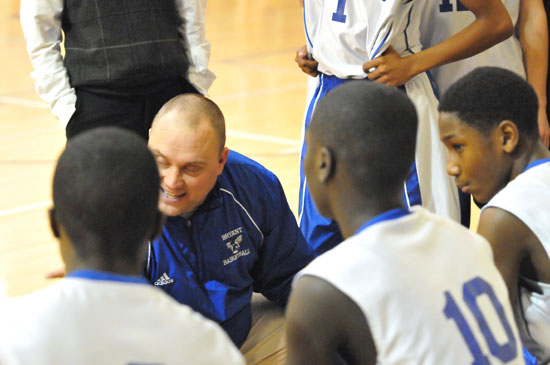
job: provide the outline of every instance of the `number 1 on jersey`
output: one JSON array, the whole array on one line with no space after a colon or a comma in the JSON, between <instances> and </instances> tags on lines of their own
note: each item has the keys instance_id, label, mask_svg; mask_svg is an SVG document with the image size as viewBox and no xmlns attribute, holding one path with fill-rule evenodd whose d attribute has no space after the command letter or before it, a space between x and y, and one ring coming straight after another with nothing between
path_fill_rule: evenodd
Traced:
<instances>
[{"instance_id":1,"label":"number 1 on jersey","mask_svg":"<svg viewBox=\"0 0 550 365\"><path fill-rule=\"evenodd\" d=\"M338 22L345 23L347 17L344 13L345 6L346 4L346 0L338 0L337 8L337 12L333 13L332 20Z\"/></svg>"}]
</instances>

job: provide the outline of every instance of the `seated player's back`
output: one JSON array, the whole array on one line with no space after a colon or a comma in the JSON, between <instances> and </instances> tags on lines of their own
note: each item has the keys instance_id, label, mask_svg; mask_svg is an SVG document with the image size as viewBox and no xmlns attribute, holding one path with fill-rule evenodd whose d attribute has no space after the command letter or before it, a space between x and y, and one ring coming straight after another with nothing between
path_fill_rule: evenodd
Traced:
<instances>
[{"instance_id":1,"label":"seated player's back","mask_svg":"<svg viewBox=\"0 0 550 365\"><path fill-rule=\"evenodd\" d=\"M0 364L154 364L217 364L223 358L228 363L242 363L237 351L232 347L228 337L218 326L187 307L180 304L160 290L147 283L128 283L115 281L95 280L69 276L50 287L32 294L8 300L1 307Z\"/></svg>"},{"instance_id":2,"label":"seated player's back","mask_svg":"<svg viewBox=\"0 0 550 365\"><path fill-rule=\"evenodd\" d=\"M469 364L474 360L492 364L523 364L521 345L509 303L507 289L494 264L490 246L484 239L456 223L437 216L419 207L402 216L375 223L318 258L300 274L319 276L333 285L356 303L365 315L376 347L378 363L390 364ZM364 278L364 285L357 285L358 278Z\"/></svg>"}]
</instances>

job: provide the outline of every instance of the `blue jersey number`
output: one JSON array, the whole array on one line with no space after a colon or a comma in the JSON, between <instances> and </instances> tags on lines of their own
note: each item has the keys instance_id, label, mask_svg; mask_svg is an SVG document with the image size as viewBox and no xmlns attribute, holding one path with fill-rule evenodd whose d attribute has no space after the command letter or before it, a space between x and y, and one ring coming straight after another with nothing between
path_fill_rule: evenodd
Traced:
<instances>
[{"instance_id":1,"label":"blue jersey number","mask_svg":"<svg viewBox=\"0 0 550 365\"><path fill-rule=\"evenodd\" d=\"M332 20L338 22L345 23L347 17L344 13L345 6L346 4L346 0L338 0L337 9L335 13L333 13ZM450 0L443 0L444 2L448 2ZM381 0L384 2L387 0ZM413 0L409 0L408 2L409 2Z\"/></svg>"},{"instance_id":2,"label":"blue jersey number","mask_svg":"<svg viewBox=\"0 0 550 365\"><path fill-rule=\"evenodd\" d=\"M442 0L442 2L439 6L440 12L452 12L454 9L453 4L451 4L451 0ZM456 0L457 10L458 11L470 11L459 1L461 0Z\"/></svg>"},{"instance_id":3,"label":"blue jersey number","mask_svg":"<svg viewBox=\"0 0 550 365\"><path fill-rule=\"evenodd\" d=\"M333 13L332 20L338 22L345 23L347 17L344 13L346 2L346 0L338 0L337 8L337 12Z\"/></svg>"},{"instance_id":4,"label":"blue jersey number","mask_svg":"<svg viewBox=\"0 0 550 365\"><path fill-rule=\"evenodd\" d=\"M508 362L517 357L516 340L509 323L506 317L502 306L490 285L479 276L463 284L463 299L472 314L475 318L478 326L481 331L490 350L491 354L499 359L504 363ZM443 311L446 316L455 322L474 358L473 365L490 365L490 361L482 352L477 339L475 338L470 326L461 312L452 295L447 291L445 292L446 304ZM486 295L489 299L498 316L507 336L507 342L502 345L498 344L487 322L476 301L477 298L482 295Z\"/></svg>"}]
</instances>

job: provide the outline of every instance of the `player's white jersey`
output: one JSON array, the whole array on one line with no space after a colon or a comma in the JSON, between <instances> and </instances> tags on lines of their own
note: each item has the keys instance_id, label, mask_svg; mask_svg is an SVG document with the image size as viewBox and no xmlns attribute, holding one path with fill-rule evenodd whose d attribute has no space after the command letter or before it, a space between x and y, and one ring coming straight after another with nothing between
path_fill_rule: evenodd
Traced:
<instances>
[{"instance_id":1,"label":"player's white jersey","mask_svg":"<svg viewBox=\"0 0 550 365\"><path fill-rule=\"evenodd\" d=\"M304 0L304 10L307 44L309 52L319 63L318 70L323 73L345 79L350 78L365 78L366 74L362 70L363 63L381 54L390 43L399 55L409 55L421 51L420 36L420 23L425 1L411 0ZM404 86L407 93L417 108L419 124L415 159L422 199L422 206L442 216L460 221L460 212L457 189L453 178L446 173L448 152L439 139L437 100L428 77L424 72L409 80Z\"/></svg>"},{"instance_id":2,"label":"player's white jersey","mask_svg":"<svg viewBox=\"0 0 550 365\"><path fill-rule=\"evenodd\" d=\"M492 198L484 208L495 207L508 211L522 221L535 235L541 243L550 258L550 161L543 163L530 168L518 176ZM544 363L550 362L550 283L532 283L542 289L543 294L531 292L522 287L521 298L523 312L518 314L522 319L517 321L524 343L531 353Z\"/></svg>"},{"instance_id":3,"label":"player's white jersey","mask_svg":"<svg viewBox=\"0 0 550 365\"><path fill-rule=\"evenodd\" d=\"M304 0L304 15L308 50L314 59L319 62L318 71L328 75L334 75L340 78L365 78L366 74L362 70L363 63L376 57L385 51L391 43L398 53L403 51L407 46L405 33L412 8L418 0Z\"/></svg>"},{"instance_id":4,"label":"player's white jersey","mask_svg":"<svg viewBox=\"0 0 550 365\"><path fill-rule=\"evenodd\" d=\"M451 84L470 71L477 67L488 66L499 66L510 70L525 78L525 72L521 47L517 37L512 36L485 51L466 59L438 67L430 71L441 93L445 92ZM451 37L476 20L474 14L462 5L459 0L425 0L426 4L422 16L421 29L421 40L423 48L431 47ZM523 0L502 0L510 16L515 27L518 19L520 3Z\"/></svg>"},{"instance_id":5,"label":"player's white jersey","mask_svg":"<svg viewBox=\"0 0 550 365\"><path fill-rule=\"evenodd\" d=\"M379 220L316 259L296 276L312 275L326 280L356 303L366 317L377 351L377 362L383 364L420 364L427 365L484 363L489 364L524 364L522 348L505 284L494 264L490 245L485 239L452 221L435 215L418 206L409 213L395 210L375 219Z\"/></svg>"},{"instance_id":6,"label":"player's white jersey","mask_svg":"<svg viewBox=\"0 0 550 365\"><path fill-rule=\"evenodd\" d=\"M132 283L74 278L65 278L52 286L27 296L7 300L0 305L0 364L53 364L114 364L118 365L133 364L244 364L243 358L224 331L215 323L194 312L189 308L178 303L159 289L145 283Z\"/></svg>"}]
</instances>

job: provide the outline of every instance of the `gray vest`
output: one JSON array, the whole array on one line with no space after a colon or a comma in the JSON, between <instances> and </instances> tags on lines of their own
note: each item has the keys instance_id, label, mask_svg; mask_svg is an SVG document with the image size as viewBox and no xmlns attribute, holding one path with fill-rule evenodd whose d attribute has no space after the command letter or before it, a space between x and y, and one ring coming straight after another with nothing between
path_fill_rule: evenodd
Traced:
<instances>
[{"instance_id":1,"label":"gray vest","mask_svg":"<svg viewBox=\"0 0 550 365\"><path fill-rule=\"evenodd\" d=\"M64 8L62 16L62 27L65 34L65 44L66 54L64 62L68 72L72 86L107 86L122 87L146 85L153 82L175 78L186 74L189 63L186 56L183 41L179 32L179 28L183 21L179 15L174 0L64 0Z\"/></svg>"}]
</instances>

